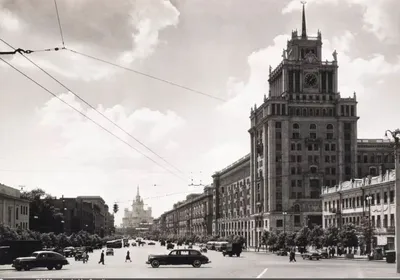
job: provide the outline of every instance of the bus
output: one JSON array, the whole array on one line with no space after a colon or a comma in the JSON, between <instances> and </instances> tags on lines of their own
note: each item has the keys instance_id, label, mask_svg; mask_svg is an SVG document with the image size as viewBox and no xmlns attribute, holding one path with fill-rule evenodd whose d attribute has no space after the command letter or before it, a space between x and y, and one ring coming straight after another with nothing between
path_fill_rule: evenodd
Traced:
<instances>
[{"instance_id":1,"label":"bus","mask_svg":"<svg viewBox=\"0 0 400 280\"><path fill-rule=\"evenodd\" d=\"M110 241L106 242L106 247L109 248L122 248L122 240L112 240L114 241Z\"/></svg>"}]
</instances>

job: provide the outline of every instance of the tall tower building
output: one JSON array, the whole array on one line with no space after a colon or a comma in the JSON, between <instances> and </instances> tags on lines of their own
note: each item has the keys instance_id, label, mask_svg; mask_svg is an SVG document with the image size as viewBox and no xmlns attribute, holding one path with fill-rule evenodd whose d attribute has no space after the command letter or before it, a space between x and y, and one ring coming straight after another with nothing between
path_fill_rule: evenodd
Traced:
<instances>
[{"instance_id":1,"label":"tall tower building","mask_svg":"<svg viewBox=\"0 0 400 280\"><path fill-rule=\"evenodd\" d=\"M320 195L322 186L333 186L342 181L349 180L357 175L357 104L355 92L352 98L342 98L338 89L338 65L337 52L333 52L331 61L322 59L322 36L319 30L315 38L307 34L305 9L303 4L301 33L292 30L291 38L287 43L287 49L283 50L282 61L274 70L270 66L269 79L269 92L262 105L251 109L251 127L249 131L251 140L251 207L255 228L253 238L260 240L262 229L295 230L305 225L322 224L321 204Z\"/></svg>"}]
</instances>

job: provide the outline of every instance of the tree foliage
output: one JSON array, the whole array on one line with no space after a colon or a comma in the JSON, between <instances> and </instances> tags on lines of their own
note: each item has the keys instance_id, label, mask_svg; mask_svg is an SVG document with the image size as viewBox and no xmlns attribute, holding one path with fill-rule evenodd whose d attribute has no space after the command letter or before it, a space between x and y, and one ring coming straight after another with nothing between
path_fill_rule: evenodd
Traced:
<instances>
[{"instance_id":1,"label":"tree foliage","mask_svg":"<svg viewBox=\"0 0 400 280\"><path fill-rule=\"evenodd\" d=\"M326 229L325 229L323 238L324 244L322 245L327 246L337 246L339 242L339 230L337 227L331 226Z\"/></svg>"},{"instance_id":2,"label":"tree foliage","mask_svg":"<svg viewBox=\"0 0 400 280\"><path fill-rule=\"evenodd\" d=\"M309 232L308 237L308 245L314 246L318 249L322 247L324 242L323 237L324 239L324 230L319 226L314 226L314 228Z\"/></svg>"},{"instance_id":3,"label":"tree foliage","mask_svg":"<svg viewBox=\"0 0 400 280\"><path fill-rule=\"evenodd\" d=\"M342 228L339 233L339 239L341 243L344 247L356 247L358 246L358 242L357 229L355 225L350 223L349 224L345 224Z\"/></svg>"},{"instance_id":4,"label":"tree foliage","mask_svg":"<svg viewBox=\"0 0 400 280\"><path fill-rule=\"evenodd\" d=\"M310 234L310 230L309 228L305 226L306 227L302 227L296 234L295 240L295 244L300 247L306 247L309 243L308 239Z\"/></svg>"}]
</instances>

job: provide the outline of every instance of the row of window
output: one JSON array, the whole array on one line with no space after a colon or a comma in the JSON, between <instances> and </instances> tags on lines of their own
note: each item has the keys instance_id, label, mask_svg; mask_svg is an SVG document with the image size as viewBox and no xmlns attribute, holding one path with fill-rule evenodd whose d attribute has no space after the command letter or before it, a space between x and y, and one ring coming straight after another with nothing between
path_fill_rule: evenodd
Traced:
<instances>
[{"instance_id":1,"label":"row of window","mask_svg":"<svg viewBox=\"0 0 400 280\"><path fill-rule=\"evenodd\" d=\"M382 228L394 227L395 225L395 216L394 214L390 214L390 220L387 219L389 215L385 214L384 213L383 224L381 220L381 215L372 215L371 218L371 227L376 228ZM360 225L361 223L362 217L358 216L354 217L343 217L342 220L342 224L352 223L356 225ZM326 228L330 226L338 226L340 219L341 218L326 218L325 217L324 222Z\"/></svg>"},{"instance_id":2,"label":"row of window","mask_svg":"<svg viewBox=\"0 0 400 280\"><path fill-rule=\"evenodd\" d=\"M294 123L292 126L293 129L296 130L300 129L300 125L298 123ZM317 129L317 125L315 124L310 124L309 127L310 130L315 130ZM327 130L333 130L333 125L331 124L327 124L326 127Z\"/></svg>"},{"instance_id":3,"label":"row of window","mask_svg":"<svg viewBox=\"0 0 400 280\"><path fill-rule=\"evenodd\" d=\"M383 200L381 198L380 193L372 194L364 196L364 200L363 197L361 196L354 197L352 198L348 198L342 199L342 206L341 204L342 209L349 209L359 207L363 207L364 205L364 201L369 195L371 197L370 201L372 206L373 205L379 205L383 202L383 204L387 204L389 200L390 204L394 203L394 194L395 194L393 190L389 191L389 192L385 191L383 194ZM330 209L336 209L336 206L340 206L339 202L339 198L338 200L328 201L330 202L324 202L324 208L326 212Z\"/></svg>"}]
</instances>

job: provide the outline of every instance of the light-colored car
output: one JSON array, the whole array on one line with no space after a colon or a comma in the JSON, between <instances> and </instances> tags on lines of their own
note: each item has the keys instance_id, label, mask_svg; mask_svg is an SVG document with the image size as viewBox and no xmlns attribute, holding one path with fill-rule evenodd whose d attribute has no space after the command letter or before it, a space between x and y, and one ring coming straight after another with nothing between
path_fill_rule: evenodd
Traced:
<instances>
[{"instance_id":1,"label":"light-colored car","mask_svg":"<svg viewBox=\"0 0 400 280\"><path fill-rule=\"evenodd\" d=\"M110 255L113 256L114 256L114 252L113 248L108 248L106 251L106 256Z\"/></svg>"}]
</instances>

